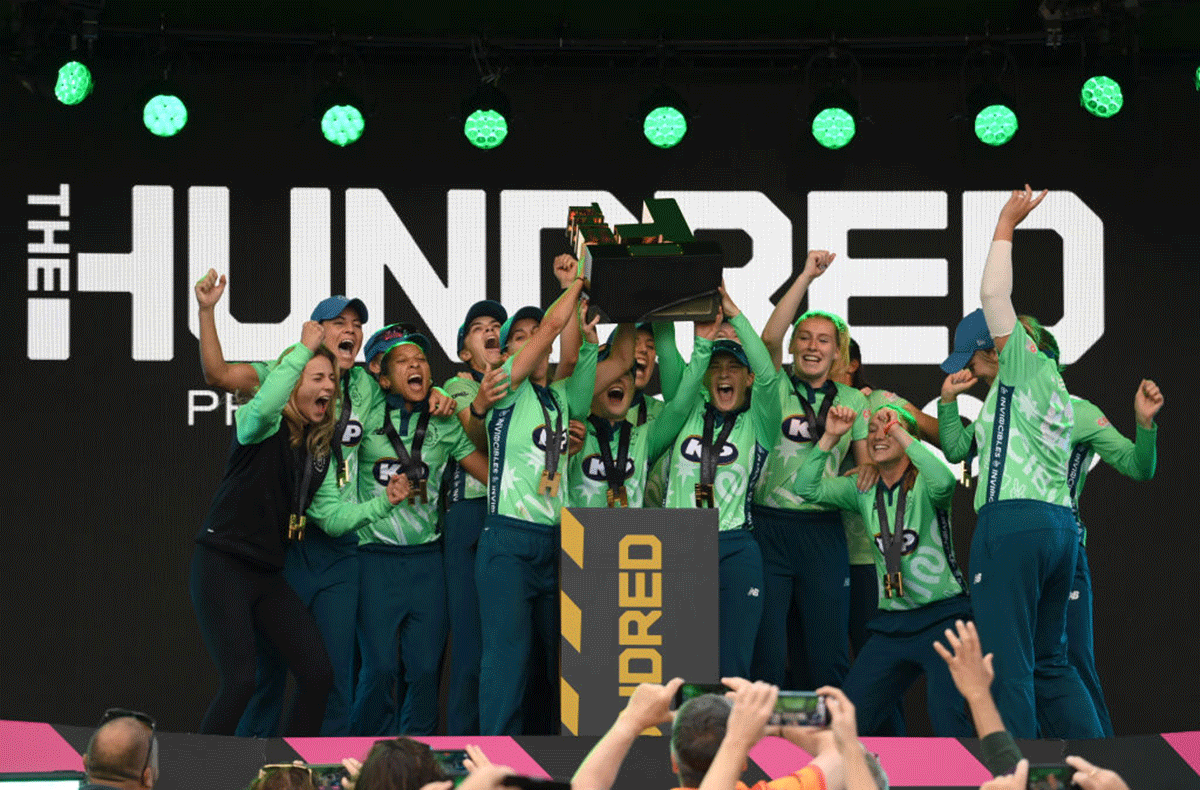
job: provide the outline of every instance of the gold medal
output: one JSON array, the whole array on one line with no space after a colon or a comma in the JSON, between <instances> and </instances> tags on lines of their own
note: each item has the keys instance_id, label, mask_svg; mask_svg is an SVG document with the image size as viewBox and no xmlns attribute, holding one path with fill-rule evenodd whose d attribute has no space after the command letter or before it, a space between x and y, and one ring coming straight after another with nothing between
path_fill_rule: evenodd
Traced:
<instances>
[{"instance_id":1,"label":"gold medal","mask_svg":"<svg viewBox=\"0 0 1200 790\"><path fill-rule=\"evenodd\" d=\"M407 500L409 504L415 504L418 500L422 504L428 504L427 487L427 481L423 479L413 484L410 488L410 494Z\"/></svg>"},{"instance_id":2,"label":"gold medal","mask_svg":"<svg viewBox=\"0 0 1200 790\"><path fill-rule=\"evenodd\" d=\"M559 485L561 474L556 471L552 473L543 469L540 480L538 491L539 494L554 497L558 496Z\"/></svg>"},{"instance_id":3,"label":"gold medal","mask_svg":"<svg viewBox=\"0 0 1200 790\"><path fill-rule=\"evenodd\" d=\"M615 489L610 488L606 490L607 500L607 506L611 508L616 506L616 502L619 502L621 507L628 507L628 501L626 489L623 485Z\"/></svg>"},{"instance_id":4,"label":"gold medal","mask_svg":"<svg viewBox=\"0 0 1200 790\"><path fill-rule=\"evenodd\" d=\"M303 540L304 532L306 521L306 517L302 515L291 514L289 517L288 536L288 540Z\"/></svg>"},{"instance_id":5,"label":"gold medal","mask_svg":"<svg viewBox=\"0 0 1200 790\"><path fill-rule=\"evenodd\" d=\"M712 484L702 483L695 484L695 498L697 507L704 507L711 508L715 506L715 503Z\"/></svg>"},{"instance_id":6,"label":"gold medal","mask_svg":"<svg viewBox=\"0 0 1200 790\"><path fill-rule=\"evenodd\" d=\"M349 480L349 459L347 458L342 461L339 467L337 475L337 484L339 488L345 487Z\"/></svg>"}]
</instances>

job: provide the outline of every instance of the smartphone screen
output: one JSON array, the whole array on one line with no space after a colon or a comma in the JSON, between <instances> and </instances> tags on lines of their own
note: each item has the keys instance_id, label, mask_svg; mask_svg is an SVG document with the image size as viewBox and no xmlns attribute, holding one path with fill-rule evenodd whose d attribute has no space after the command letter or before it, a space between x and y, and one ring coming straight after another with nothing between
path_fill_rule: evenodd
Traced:
<instances>
[{"instance_id":1,"label":"smartphone screen","mask_svg":"<svg viewBox=\"0 0 1200 790\"><path fill-rule=\"evenodd\" d=\"M1036 764L1029 767L1027 786L1028 790L1065 790L1075 787L1071 780L1076 770L1067 764Z\"/></svg>"},{"instance_id":2,"label":"smartphone screen","mask_svg":"<svg viewBox=\"0 0 1200 790\"><path fill-rule=\"evenodd\" d=\"M724 695L729 689L721 683L684 683L675 693L673 708L677 710L684 703L692 698L706 694L713 694Z\"/></svg>"},{"instance_id":3,"label":"smartphone screen","mask_svg":"<svg viewBox=\"0 0 1200 790\"><path fill-rule=\"evenodd\" d=\"M828 717L824 698L811 691L780 691L776 702L775 711L767 723L772 725L824 727L828 725Z\"/></svg>"},{"instance_id":4,"label":"smartphone screen","mask_svg":"<svg viewBox=\"0 0 1200 790\"><path fill-rule=\"evenodd\" d=\"M469 773L464 763L467 758L466 750L431 750L435 760L439 763L446 777L454 781L454 787L458 787Z\"/></svg>"},{"instance_id":5,"label":"smartphone screen","mask_svg":"<svg viewBox=\"0 0 1200 790\"><path fill-rule=\"evenodd\" d=\"M312 769L314 787L318 790L342 790L341 779L348 776L343 766L339 764L309 764L308 768Z\"/></svg>"}]
</instances>

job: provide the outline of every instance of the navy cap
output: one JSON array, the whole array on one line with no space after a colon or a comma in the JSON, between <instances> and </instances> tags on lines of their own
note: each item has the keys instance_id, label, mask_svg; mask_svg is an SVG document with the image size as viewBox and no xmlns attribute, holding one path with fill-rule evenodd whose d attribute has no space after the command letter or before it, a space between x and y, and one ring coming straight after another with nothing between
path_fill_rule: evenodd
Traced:
<instances>
[{"instance_id":1,"label":"navy cap","mask_svg":"<svg viewBox=\"0 0 1200 790\"><path fill-rule=\"evenodd\" d=\"M383 342L381 352L385 360L388 353L400 345L409 344L417 345L422 350L424 354L428 356L430 349L430 343L427 337L420 333L415 332L411 332L398 337Z\"/></svg>"},{"instance_id":2,"label":"navy cap","mask_svg":"<svg viewBox=\"0 0 1200 790\"><path fill-rule=\"evenodd\" d=\"M470 307L463 323L458 330L457 343L457 351L461 352L464 347L465 338L473 321L481 317L488 316L494 318L502 325L507 319L507 312L501 304L493 300L483 300L477 302Z\"/></svg>"},{"instance_id":3,"label":"navy cap","mask_svg":"<svg viewBox=\"0 0 1200 790\"><path fill-rule=\"evenodd\" d=\"M715 358L718 353L725 353L731 355L740 363L744 366L748 368L750 367L748 359L744 350L740 343L726 339L720 339L713 342L712 353L712 358Z\"/></svg>"},{"instance_id":4,"label":"navy cap","mask_svg":"<svg viewBox=\"0 0 1200 790\"><path fill-rule=\"evenodd\" d=\"M322 300L313 310L310 319L319 322L335 318L343 312L347 307L351 307L358 313L360 320L365 324L368 320L368 311L362 300L357 298L350 299L343 295L335 295Z\"/></svg>"},{"instance_id":5,"label":"navy cap","mask_svg":"<svg viewBox=\"0 0 1200 790\"><path fill-rule=\"evenodd\" d=\"M364 357L367 362L371 361L378 355L384 352L385 346L394 341L403 337L412 331L412 326L404 323L394 323L385 326L374 333L366 343L364 349Z\"/></svg>"},{"instance_id":6,"label":"navy cap","mask_svg":"<svg viewBox=\"0 0 1200 790\"><path fill-rule=\"evenodd\" d=\"M544 316L544 311L537 307L533 306L526 306L519 309L503 323L500 332L499 340L501 350L506 349L508 340L512 327L516 321L528 318L533 319L540 323Z\"/></svg>"},{"instance_id":7,"label":"navy cap","mask_svg":"<svg viewBox=\"0 0 1200 790\"><path fill-rule=\"evenodd\" d=\"M961 319L955 331L953 351L940 366L945 373L953 373L964 369L976 351L994 348L994 342L981 307Z\"/></svg>"}]
</instances>

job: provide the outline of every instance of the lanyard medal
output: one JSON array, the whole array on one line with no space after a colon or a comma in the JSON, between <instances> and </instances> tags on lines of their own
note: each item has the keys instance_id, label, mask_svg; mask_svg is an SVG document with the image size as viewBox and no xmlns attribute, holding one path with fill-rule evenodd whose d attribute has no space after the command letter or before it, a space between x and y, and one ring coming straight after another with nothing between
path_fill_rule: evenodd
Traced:
<instances>
[{"instance_id":1,"label":"lanyard medal","mask_svg":"<svg viewBox=\"0 0 1200 790\"><path fill-rule=\"evenodd\" d=\"M561 442L564 435L562 410L556 407L556 413L553 434L550 429L551 422L549 412L541 392L536 392L544 417L545 445L545 465L539 481L538 494L557 498L561 478L561 474L558 470L561 451ZM554 398L548 390L545 397Z\"/></svg>"},{"instance_id":2,"label":"lanyard medal","mask_svg":"<svg viewBox=\"0 0 1200 790\"><path fill-rule=\"evenodd\" d=\"M406 449L391 420L391 404L385 404L383 432L389 440L400 464L402 470L411 482L410 494L407 501L411 505L419 500L421 504L428 504L427 483L429 472L428 465L421 460L421 451L427 432L430 415L428 406L421 412L412 439L411 450Z\"/></svg>"},{"instance_id":3,"label":"lanyard medal","mask_svg":"<svg viewBox=\"0 0 1200 790\"><path fill-rule=\"evenodd\" d=\"M703 434L701 445L700 482L695 485L695 495L696 507L716 507L713 489L720 452L723 448L736 422L737 414L726 415L724 424L714 443L713 434L717 412L710 404L705 410Z\"/></svg>"},{"instance_id":4,"label":"lanyard medal","mask_svg":"<svg viewBox=\"0 0 1200 790\"><path fill-rule=\"evenodd\" d=\"M889 532L888 514L884 498L884 485L881 480L876 487L876 512L879 519L881 530L880 537L882 552L885 559L884 594L886 598L893 598L893 593L898 597L904 597L902 572L900 568L900 562L904 541L904 523L907 491L905 484L901 483L897 498L895 528Z\"/></svg>"},{"instance_id":5,"label":"lanyard medal","mask_svg":"<svg viewBox=\"0 0 1200 790\"><path fill-rule=\"evenodd\" d=\"M608 486L606 491L607 499L607 507L615 507L618 501L621 507L628 507L628 496L624 484L631 434L631 424L623 419L619 425L617 457L613 457L610 444L614 428L604 419L592 414L589 419L596 431L600 453L605 467L605 472Z\"/></svg>"}]
</instances>

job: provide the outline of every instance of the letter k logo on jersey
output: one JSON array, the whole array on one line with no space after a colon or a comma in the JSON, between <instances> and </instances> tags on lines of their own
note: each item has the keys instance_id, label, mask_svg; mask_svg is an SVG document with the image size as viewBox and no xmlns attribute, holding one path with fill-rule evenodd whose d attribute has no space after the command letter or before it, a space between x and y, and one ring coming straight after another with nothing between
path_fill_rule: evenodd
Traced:
<instances>
[{"instance_id":1,"label":"letter k logo on jersey","mask_svg":"<svg viewBox=\"0 0 1200 790\"><path fill-rule=\"evenodd\" d=\"M760 593L759 588L755 587L751 587L748 592L748 596L755 597L759 597Z\"/></svg>"}]
</instances>

